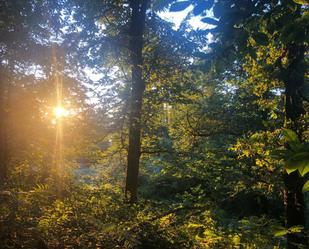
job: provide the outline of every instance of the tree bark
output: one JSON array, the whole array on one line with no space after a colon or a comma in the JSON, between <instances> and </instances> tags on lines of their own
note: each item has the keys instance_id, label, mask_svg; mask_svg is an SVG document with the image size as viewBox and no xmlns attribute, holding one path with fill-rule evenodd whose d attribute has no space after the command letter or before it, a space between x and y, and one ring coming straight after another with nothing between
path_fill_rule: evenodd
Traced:
<instances>
[{"instance_id":1,"label":"tree bark","mask_svg":"<svg viewBox=\"0 0 309 249\"><path fill-rule=\"evenodd\" d=\"M286 69L284 77L285 89L285 107L286 119L288 128L293 129L299 136L301 139L301 132L298 125L299 119L305 112L302 101L301 92L301 88L304 83L305 68L304 61L305 48L306 47L294 44L290 44L287 49L288 62L288 66ZM305 207L304 196L302 192L302 187L304 183L304 178L301 177L297 171L290 174L284 173L284 182L285 186L284 197L286 225L288 227L300 225L305 227ZM293 233L287 235L287 248L290 249L299 248L297 245L305 246L309 244L303 233Z\"/></svg>"},{"instance_id":2,"label":"tree bark","mask_svg":"<svg viewBox=\"0 0 309 249\"><path fill-rule=\"evenodd\" d=\"M6 100L5 95L6 97L6 90L5 75L4 69L3 69L0 64L0 187L3 187L5 183L7 176L7 146L7 133L6 124L7 120L6 105Z\"/></svg>"},{"instance_id":3,"label":"tree bark","mask_svg":"<svg viewBox=\"0 0 309 249\"><path fill-rule=\"evenodd\" d=\"M127 170L125 194L127 199L133 203L137 201L138 173L139 173L139 163L141 152L141 119L143 95L145 88L145 83L143 79L142 70L143 60L142 56L143 42L143 35L145 23L146 10L149 0L131 0L130 5L132 13L131 16L131 21L129 33L130 39L129 47L132 70L132 80L131 97L129 123L129 144L127 162Z\"/></svg>"}]
</instances>

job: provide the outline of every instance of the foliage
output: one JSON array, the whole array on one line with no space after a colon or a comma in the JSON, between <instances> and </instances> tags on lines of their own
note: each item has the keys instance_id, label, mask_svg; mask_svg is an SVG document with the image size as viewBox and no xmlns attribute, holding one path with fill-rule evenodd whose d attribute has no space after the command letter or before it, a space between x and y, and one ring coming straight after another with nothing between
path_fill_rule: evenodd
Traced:
<instances>
[{"instance_id":1,"label":"foliage","mask_svg":"<svg viewBox=\"0 0 309 249\"><path fill-rule=\"evenodd\" d=\"M281 176L285 172L302 176L304 181L303 192L309 191L308 171L309 165L308 101L306 97L308 73L304 73L304 83L296 92L301 92L304 111L295 123L285 118L286 79L290 77L291 57L287 50L293 45L308 47L308 6L305 1L217 1L181 0L153 1L147 12L144 36L142 75L146 83L143 99L141 152L138 203L130 204L124 199L123 189L128 148L128 106L131 96L130 61L128 57L130 15L131 11L127 1L102 0L20 1L2 1L0 13L0 81L0 154L6 153L7 159L0 158L0 166L8 170L0 191L0 248L172 248L286 248L285 236L306 234L306 226L284 226L284 186ZM189 10L187 17L177 30L158 13L168 9L175 12ZM53 114L60 91L55 87L57 80L61 81L61 103L74 114L59 121ZM61 122L63 126L62 159L60 165L56 164L59 149L56 145L57 128ZM206 30L193 30L185 22L195 15L207 26ZM296 71L300 73L304 72L308 62L307 53Z\"/></svg>"},{"instance_id":2,"label":"foliage","mask_svg":"<svg viewBox=\"0 0 309 249\"><path fill-rule=\"evenodd\" d=\"M2 237L2 241L6 248L15 248L21 246L27 248L33 248L42 244L50 248L118 248L223 248L242 245L254 248L259 248L269 245L275 222L265 217L250 217L239 220L228 218L226 211L214 206L212 202L194 202L189 204L191 197L197 198L196 192L186 193L183 197L188 206L181 206L176 202L168 204L166 201L154 202L143 200L137 205L133 206L124 203L122 192L107 184L95 186L78 184L70 186L67 196L62 200L56 199L52 193L54 188L46 185L40 185L27 192L15 193L18 205L12 208L5 222L2 221L2 228L5 232ZM271 243L283 243L278 240ZM3 215L5 210L1 209Z\"/></svg>"}]
</instances>

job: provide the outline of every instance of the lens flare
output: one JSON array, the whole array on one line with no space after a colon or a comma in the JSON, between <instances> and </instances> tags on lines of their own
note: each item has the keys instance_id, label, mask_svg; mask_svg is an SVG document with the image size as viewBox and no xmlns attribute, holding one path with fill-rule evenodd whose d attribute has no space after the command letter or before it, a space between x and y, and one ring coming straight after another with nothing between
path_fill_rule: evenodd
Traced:
<instances>
[{"instance_id":1,"label":"lens flare","mask_svg":"<svg viewBox=\"0 0 309 249\"><path fill-rule=\"evenodd\" d=\"M54 114L56 118L68 117L67 116L69 115L69 111L65 109L65 108L61 106L58 106L54 108Z\"/></svg>"}]
</instances>

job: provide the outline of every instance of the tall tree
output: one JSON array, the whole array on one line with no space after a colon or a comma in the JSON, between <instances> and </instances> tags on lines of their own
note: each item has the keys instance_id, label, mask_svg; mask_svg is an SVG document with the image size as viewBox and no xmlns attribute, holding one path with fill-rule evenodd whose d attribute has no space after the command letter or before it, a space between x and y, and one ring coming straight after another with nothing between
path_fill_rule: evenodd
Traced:
<instances>
[{"instance_id":1,"label":"tall tree","mask_svg":"<svg viewBox=\"0 0 309 249\"><path fill-rule=\"evenodd\" d=\"M130 42L129 47L132 66L132 80L129 123L129 144L127 162L127 166L126 187L125 191L127 196L131 202L136 202L137 200L138 175L139 171L139 163L141 152L141 120L143 96L145 88L145 82L142 73L143 59L142 55L143 45L143 36L145 24L146 12L149 0L142 0L134 1L130 1L131 12L131 21L129 35Z\"/></svg>"},{"instance_id":2,"label":"tall tree","mask_svg":"<svg viewBox=\"0 0 309 249\"><path fill-rule=\"evenodd\" d=\"M285 114L287 125L287 127L293 129L298 135L301 140L302 137L302 132L300 126L300 121L301 117L305 112L303 105L303 101L301 93L304 83L304 77L305 73L304 60L305 49L304 45L292 42L287 45L286 50L288 62L288 66L283 69L283 81L285 85ZM302 188L305 182L303 176L302 178L297 170L291 173L284 172L285 194L284 192L286 215L286 225L289 227L300 225L305 226L305 207L304 196L302 192ZM307 244L308 242L306 237L301 237L294 233L288 235L288 248L298 248L293 244Z\"/></svg>"},{"instance_id":3,"label":"tall tree","mask_svg":"<svg viewBox=\"0 0 309 249\"><path fill-rule=\"evenodd\" d=\"M183 32L178 32L172 29L170 23L163 21L153 10L146 16L147 9L151 1L130 1L129 5L124 1L86 1L77 0L68 2L67 15L74 17L75 23L69 21L67 25L72 27L67 35L69 51L78 50L78 61L82 66L91 68L104 75L96 84L111 89L98 95L102 104L101 108L110 118L110 134L116 131L121 133L119 145L122 151L128 147L127 164L126 195L134 202L137 198L137 183L141 150L141 127L145 127L144 120L149 113L152 106L148 104L142 109L143 99L153 98L155 94L165 89L166 96L172 93L177 87L170 88L171 82L178 83L184 79L179 72L180 68L189 64L193 48L192 42L185 37ZM144 94L146 85L151 88ZM178 79L172 76L178 74ZM170 71L171 66L176 70ZM141 111L146 108L143 115ZM161 97L159 101L165 101ZM177 61L181 58L181 63ZM96 8L93 8L95 2ZM129 141L128 146L127 137Z\"/></svg>"},{"instance_id":4,"label":"tall tree","mask_svg":"<svg viewBox=\"0 0 309 249\"><path fill-rule=\"evenodd\" d=\"M8 101L8 94L15 75L24 70L23 67L26 64L38 65L42 60L43 51L46 44L46 38L49 37L51 29L45 29L40 25L44 22L46 25L46 14L50 15L50 17L57 12L55 7L57 4L44 1L41 1L40 4L35 4L35 1L29 1L25 2L14 0L12 1L1 1L0 6L0 38L0 121L0 182L4 183L6 176L8 164L7 117L8 117L9 109L7 105ZM50 11L53 7L55 10L52 15ZM45 13L43 18L44 11Z\"/></svg>"},{"instance_id":5,"label":"tall tree","mask_svg":"<svg viewBox=\"0 0 309 249\"><path fill-rule=\"evenodd\" d=\"M4 67L3 69L0 65L0 185L1 185L5 182L7 174L7 156L8 158L7 149L7 133L6 129L7 125L6 124L7 120L7 116L6 105L7 105L6 96L7 85L5 83L6 77Z\"/></svg>"},{"instance_id":6,"label":"tall tree","mask_svg":"<svg viewBox=\"0 0 309 249\"><path fill-rule=\"evenodd\" d=\"M200 33L203 35L211 33L213 38L213 43L209 44L210 53L204 57L218 69L228 70L235 65L235 61L244 61L248 55L256 59L256 49L261 46L266 46L273 42L273 46L278 47L282 47L282 54L278 54L277 60L270 67L269 74L276 78L284 83L285 93L285 108L286 122L287 126L295 131L301 139L302 134L299 125L299 120L305 111L303 107L303 98L300 90L304 87L305 66L305 54L308 49L308 29L309 25L308 12L308 1L294 1L290 0L282 1L265 1L255 0L237 1L233 0L215 1L178 1L170 6L170 10L175 11L181 11L191 5L194 5L192 13L195 15L201 15L201 21L213 27L205 30ZM296 225L300 225L304 226L305 222L304 215L304 202L301 190L304 182L296 171L290 174L284 173L286 217L286 224L288 227ZM307 245L306 237L295 234L287 234L287 240L288 248L296 248L298 244ZM212 14L209 14L208 9L212 9Z\"/></svg>"}]
</instances>

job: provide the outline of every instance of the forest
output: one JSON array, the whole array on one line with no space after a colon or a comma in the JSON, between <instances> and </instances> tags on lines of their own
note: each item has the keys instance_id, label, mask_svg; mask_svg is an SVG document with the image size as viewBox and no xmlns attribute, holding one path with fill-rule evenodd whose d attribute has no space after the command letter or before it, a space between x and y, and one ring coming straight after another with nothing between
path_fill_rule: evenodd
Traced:
<instances>
[{"instance_id":1,"label":"forest","mask_svg":"<svg viewBox=\"0 0 309 249\"><path fill-rule=\"evenodd\" d=\"M309 243L309 0L0 0L0 249L224 249L308 249Z\"/></svg>"}]
</instances>

